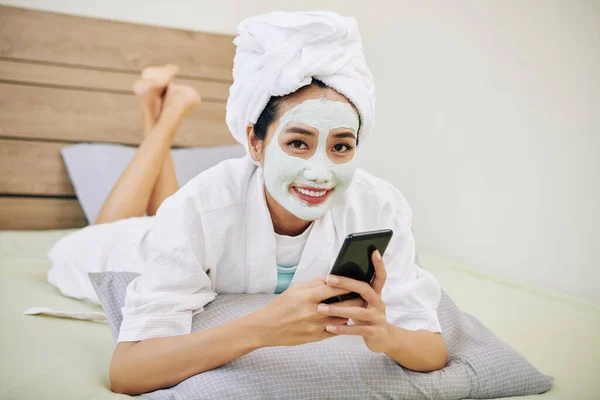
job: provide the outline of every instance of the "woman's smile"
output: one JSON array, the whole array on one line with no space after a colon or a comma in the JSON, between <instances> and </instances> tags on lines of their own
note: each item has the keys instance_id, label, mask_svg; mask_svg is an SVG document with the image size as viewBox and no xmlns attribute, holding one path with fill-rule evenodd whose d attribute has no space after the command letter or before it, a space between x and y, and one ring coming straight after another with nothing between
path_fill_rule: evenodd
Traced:
<instances>
[{"instance_id":1,"label":"woman's smile","mask_svg":"<svg viewBox=\"0 0 600 400\"><path fill-rule=\"evenodd\" d=\"M290 185L290 193L301 200L309 205L317 205L321 204L327 200L332 192L336 189L334 188L318 188L307 186L298 186Z\"/></svg>"}]
</instances>

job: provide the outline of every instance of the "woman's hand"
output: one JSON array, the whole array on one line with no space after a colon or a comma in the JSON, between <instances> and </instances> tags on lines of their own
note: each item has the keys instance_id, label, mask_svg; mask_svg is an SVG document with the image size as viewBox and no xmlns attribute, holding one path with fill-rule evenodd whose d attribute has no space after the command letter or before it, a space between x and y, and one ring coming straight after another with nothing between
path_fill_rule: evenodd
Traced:
<instances>
[{"instance_id":1,"label":"woman's hand","mask_svg":"<svg viewBox=\"0 0 600 400\"><path fill-rule=\"evenodd\" d=\"M318 309L321 315L333 318L352 319L353 325L339 324L331 324L326 327L327 331L333 334L358 335L363 337L365 343L372 352L386 352L389 348L391 336L390 328L386 316L386 306L381 294L386 278L385 266L379 252L375 251L372 256L375 269L375 276L371 284L345 277L329 275L327 279L328 286L348 292L357 292L366 303L366 307L358 306L345 306L340 303L328 304L320 304Z\"/></svg>"},{"instance_id":2,"label":"woman's hand","mask_svg":"<svg viewBox=\"0 0 600 400\"><path fill-rule=\"evenodd\" d=\"M347 323L348 318L321 315L318 311L318 307L321 302L331 297L349 293L349 289L335 288L327 284L324 278L318 277L312 282L295 284L281 294L270 304L255 312L254 316L264 328L262 335L264 342L264 346L285 346L298 345L322 340L335 335L325 330L327 326L339 326ZM344 302L343 307L353 308L362 305L362 299L355 299Z\"/></svg>"}]
</instances>

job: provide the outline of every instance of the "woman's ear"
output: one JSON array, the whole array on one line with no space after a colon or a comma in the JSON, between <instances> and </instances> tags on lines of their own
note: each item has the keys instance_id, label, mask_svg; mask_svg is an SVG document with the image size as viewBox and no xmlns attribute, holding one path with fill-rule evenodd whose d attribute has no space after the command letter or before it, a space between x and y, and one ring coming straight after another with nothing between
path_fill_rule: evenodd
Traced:
<instances>
[{"instance_id":1,"label":"woman's ear","mask_svg":"<svg viewBox=\"0 0 600 400\"><path fill-rule=\"evenodd\" d=\"M255 135L254 128L254 124L249 123L246 127L246 132L247 136L249 153L253 160L260 162L262 161L263 140L261 140Z\"/></svg>"}]
</instances>

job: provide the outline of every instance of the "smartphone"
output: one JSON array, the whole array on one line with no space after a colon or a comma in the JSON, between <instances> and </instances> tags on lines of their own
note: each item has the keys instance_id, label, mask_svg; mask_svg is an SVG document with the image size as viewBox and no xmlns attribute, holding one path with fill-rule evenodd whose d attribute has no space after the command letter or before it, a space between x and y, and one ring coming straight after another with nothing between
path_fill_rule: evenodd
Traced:
<instances>
[{"instance_id":1,"label":"smartphone","mask_svg":"<svg viewBox=\"0 0 600 400\"><path fill-rule=\"evenodd\" d=\"M370 283L374 275L374 266L372 260L372 254L377 249L383 257L383 255L393 235L392 229L355 233L349 234L345 239L330 273L334 275L342 276ZM360 297L354 292L326 299L324 303L333 303Z\"/></svg>"}]
</instances>

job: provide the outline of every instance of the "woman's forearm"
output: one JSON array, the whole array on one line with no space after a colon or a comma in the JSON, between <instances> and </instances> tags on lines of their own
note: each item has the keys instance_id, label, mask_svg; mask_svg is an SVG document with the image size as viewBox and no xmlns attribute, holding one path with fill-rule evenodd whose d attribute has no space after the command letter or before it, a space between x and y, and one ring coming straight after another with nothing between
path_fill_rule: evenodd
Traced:
<instances>
[{"instance_id":1,"label":"woman's forearm","mask_svg":"<svg viewBox=\"0 0 600 400\"><path fill-rule=\"evenodd\" d=\"M441 334L431 332L422 330L413 331L403 329L389 323L390 335L390 348L384 353L402 366L411 370L422 372L428 372L438 370L446 366L448 356L447 349Z\"/></svg>"},{"instance_id":2,"label":"woman's forearm","mask_svg":"<svg viewBox=\"0 0 600 400\"><path fill-rule=\"evenodd\" d=\"M262 334L259 327L247 316L225 324L202 331L180 336L148 339L140 342L127 342L119 343L113 356L110 369L111 388L113 392L135 395L163 388L172 386L196 374L213 369L263 346L261 340Z\"/></svg>"}]
</instances>

